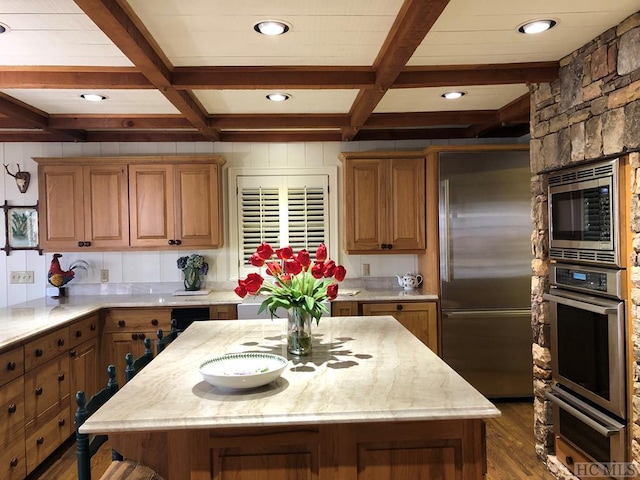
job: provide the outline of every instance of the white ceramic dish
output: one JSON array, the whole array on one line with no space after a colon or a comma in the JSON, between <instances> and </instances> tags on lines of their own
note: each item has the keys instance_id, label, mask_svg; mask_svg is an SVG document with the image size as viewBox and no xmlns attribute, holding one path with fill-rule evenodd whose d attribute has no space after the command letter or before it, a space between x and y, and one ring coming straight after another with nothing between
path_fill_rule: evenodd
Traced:
<instances>
[{"instance_id":1,"label":"white ceramic dish","mask_svg":"<svg viewBox=\"0 0 640 480\"><path fill-rule=\"evenodd\" d=\"M288 360L281 356L265 353L233 353L212 358L202 363L199 367L199 371L205 381L215 386L230 389L245 389L258 387L269 383L277 379L287 366Z\"/></svg>"}]
</instances>

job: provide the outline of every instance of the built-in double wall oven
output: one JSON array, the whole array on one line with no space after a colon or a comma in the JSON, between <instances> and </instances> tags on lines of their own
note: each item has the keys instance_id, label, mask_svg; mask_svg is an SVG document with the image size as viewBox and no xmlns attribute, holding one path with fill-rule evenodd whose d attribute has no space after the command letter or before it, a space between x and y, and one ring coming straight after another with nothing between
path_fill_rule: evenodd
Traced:
<instances>
[{"instance_id":1,"label":"built-in double wall oven","mask_svg":"<svg viewBox=\"0 0 640 480\"><path fill-rule=\"evenodd\" d=\"M628 461L627 442L627 391L624 281L626 272L620 265L617 179L618 159L553 173L556 182L549 184L550 257L554 260L550 268L550 291L545 296L550 308L550 344L553 385L547 396L552 402L554 432L561 439L593 462L609 464Z\"/></svg>"}]
</instances>

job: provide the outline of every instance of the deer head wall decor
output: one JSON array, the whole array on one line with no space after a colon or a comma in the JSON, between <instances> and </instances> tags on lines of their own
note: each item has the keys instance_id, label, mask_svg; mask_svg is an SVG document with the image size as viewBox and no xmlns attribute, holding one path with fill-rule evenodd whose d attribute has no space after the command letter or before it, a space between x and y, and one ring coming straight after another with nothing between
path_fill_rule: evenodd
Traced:
<instances>
[{"instance_id":1,"label":"deer head wall decor","mask_svg":"<svg viewBox=\"0 0 640 480\"><path fill-rule=\"evenodd\" d=\"M21 193L25 193L29 185L30 179L30 173L25 171L21 171L19 164L17 164L18 170L16 174L11 174L8 165L4 164L4 167L8 175L9 175L15 178L17 186L20 192Z\"/></svg>"}]
</instances>

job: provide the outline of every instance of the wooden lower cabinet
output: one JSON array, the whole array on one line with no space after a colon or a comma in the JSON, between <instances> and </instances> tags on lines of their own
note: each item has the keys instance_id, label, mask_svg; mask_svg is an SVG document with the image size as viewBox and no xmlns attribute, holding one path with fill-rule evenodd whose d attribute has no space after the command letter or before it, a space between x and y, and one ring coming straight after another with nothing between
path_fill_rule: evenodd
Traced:
<instances>
[{"instance_id":1,"label":"wooden lower cabinet","mask_svg":"<svg viewBox=\"0 0 640 480\"><path fill-rule=\"evenodd\" d=\"M358 315L358 306L357 302L353 301L334 301L331 305L331 314L333 317L350 316L354 316Z\"/></svg>"},{"instance_id":2,"label":"wooden lower cabinet","mask_svg":"<svg viewBox=\"0 0 640 480\"><path fill-rule=\"evenodd\" d=\"M399 322L433 351L438 354L437 315L437 308L435 302L377 302L375 303L364 303L361 305L362 315L369 316L390 315L397 319Z\"/></svg>"},{"instance_id":3,"label":"wooden lower cabinet","mask_svg":"<svg viewBox=\"0 0 640 480\"><path fill-rule=\"evenodd\" d=\"M156 432L129 432L125 434L109 434L113 446L127 457L138 460L152 467L165 478L180 478L226 480L285 479L300 480L379 480L417 479L428 480L483 480L486 470L485 433L484 422L478 419L430 421L308 425L205 430ZM169 461L173 457L182 461Z\"/></svg>"},{"instance_id":4,"label":"wooden lower cabinet","mask_svg":"<svg viewBox=\"0 0 640 480\"><path fill-rule=\"evenodd\" d=\"M109 347L108 353L109 357L108 364L113 364L116 368L116 379L120 387L124 385L126 364L125 359L127 353L131 353L134 359L142 355L145 349L144 342L144 338L150 338L152 342L152 350L156 355L156 332L151 331L145 332L128 332L105 334L106 342Z\"/></svg>"},{"instance_id":5,"label":"wooden lower cabinet","mask_svg":"<svg viewBox=\"0 0 640 480\"><path fill-rule=\"evenodd\" d=\"M75 420L75 414L77 407L75 400L75 394L80 390L84 391L87 399L99 391L106 384L107 378L106 372L99 372L100 361L99 354L99 340L97 336L75 347L69 352L70 362L69 370L70 372L70 392L71 398L70 402L69 419L72 424Z\"/></svg>"},{"instance_id":6,"label":"wooden lower cabinet","mask_svg":"<svg viewBox=\"0 0 640 480\"><path fill-rule=\"evenodd\" d=\"M0 443L0 477L4 480L23 480L27 472L26 466L25 443L25 435L24 428L21 428L20 431L9 437L3 439Z\"/></svg>"},{"instance_id":7,"label":"wooden lower cabinet","mask_svg":"<svg viewBox=\"0 0 640 480\"><path fill-rule=\"evenodd\" d=\"M70 395L67 395L63 400L48 409L34 420L28 423L25 428L27 472L30 473L63 443L69 438L73 430L73 426L69 419Z\"/></svg>"}]
</instances>

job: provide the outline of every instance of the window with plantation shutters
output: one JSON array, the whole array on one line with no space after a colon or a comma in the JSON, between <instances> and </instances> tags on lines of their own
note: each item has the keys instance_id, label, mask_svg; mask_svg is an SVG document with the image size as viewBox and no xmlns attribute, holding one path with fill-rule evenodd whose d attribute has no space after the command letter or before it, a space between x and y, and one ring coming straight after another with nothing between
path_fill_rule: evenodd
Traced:
<instances>
[{"instance_id":1,"label":"window with plantation shutters","mask_svg":"<svg viewBox=\"0 0 640 480\"><path fill-rule=\"evenodd\" d=\"M328 177L324 175L291 175L287 176L237 176L237 182L239 273L243 275L256 269L249 264L249 258L263 241L271 244L275 249L284 246L291 245L295 252L305 247L312 255L321 243L328 244Z\"/></svg>"}]
</instances>

